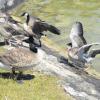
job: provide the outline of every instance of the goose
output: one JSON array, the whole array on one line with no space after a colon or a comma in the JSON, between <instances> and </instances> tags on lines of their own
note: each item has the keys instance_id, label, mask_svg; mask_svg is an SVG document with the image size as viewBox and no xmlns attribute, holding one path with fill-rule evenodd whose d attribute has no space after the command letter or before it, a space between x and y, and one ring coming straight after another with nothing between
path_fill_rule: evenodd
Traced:
<instances>
[{"instance_id":1,"label":"goose","mask_svg":"<svg viewBox=\"0 0 100 100\"><path fill-rule=\"evenodd\" d=\"M100 43L90 43L92 44L88 44L81 46L83 47L77 48L79 47L68 47L68 56L70 61L75 65L76 65L80 67L85 67L83 66L87 63L91 63L91 61L95 58L97 54L100 54L100 49L90 50L90 48L94 45L100 45Z\"/></svg>"},{"instance_id":2,"label":"goose","mask_svg":"<svg viewBox=\"0 0 100 100\"><path fill-rule=\"evenodd\" d=\"M24 47L21 47L17 48L19 47L15 47L9 50L7 50L5 54L0 55L0 68L4 68L3 69L11 71L13 74L14 76L15 74L16 73L14 72L19 71L19 75L24 71L28 70L33 67L34 67L40 63L44 57L44 52L40 49L38 49L31 47L30 51L29 49Z\"/></svg>"},{"instance_id":3,"label":"goose","mask_svg":"<svg viewBox=\"0 0 100 100\"><path fill-rule=\"evenodd\" d=\"M84 34L83 31L83 27L82 23L77 21L77 22L74 23L71 30L70 34L69 38L70 37L71 42L69 43L67 43L68 50L67 48L68 52L68 60L72 63L73 63L74 66L79 67L85 67L85 64L90 63L91 63L91 62L96 56L96 55L100 54L100 49L90 50L91 47L95 45L99 45L100 43L94 43L88 44L86 40L83 35Z\"/></svg>"},{"instance_id":4,"label":"goose","mask_svg":"<svg viewBox=\"0 0 100 100\"><path fill-rule=\"evenodd\" d=\"M83 35L84 34L83 30L83 26L82 23L77 21L77 23L76 21L73 25L70 33L70 37L71 43L69 43L67 44L73 47L80 47L86 44L87 44L87 43Z\"/></svg>"},{"instance_id":5,"label":"goose","mask_svg":"<svg viewBox=\"0 0 100 100\"><path fill-rule=\"evenodd\" d=\"M30 33L30 34L27 35L34 36L38 36L36 37L40 39L41 36L45 34L42 33L45 31L49 31L55 34L60 35L60 30L59 30L54 26L49 24L44 21L43 21L40 19L36 17L28 15L30 14L26 12L25 12L20 15L23 16L24 16L26 20L26 22L24 24L24 29Z\"/></svg>"}]
</instances>

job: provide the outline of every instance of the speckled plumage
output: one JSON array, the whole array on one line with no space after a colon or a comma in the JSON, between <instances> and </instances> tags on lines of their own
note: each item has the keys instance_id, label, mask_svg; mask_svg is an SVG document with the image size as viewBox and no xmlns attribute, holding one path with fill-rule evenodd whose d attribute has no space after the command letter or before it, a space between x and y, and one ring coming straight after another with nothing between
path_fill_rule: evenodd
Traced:
<instances>
[{"instance_id":1,"label":"speckled plumage","mask_svg":"<svg viewBox=\"0 0 100 100\"><path fill-rule=\"evenodd\" d=\"M31 51L27 48L14 48L8 51L4 54L0 56L0 62L4 64L2 65L5 65L6 67L3 66L3 68L10 70L12 70L13 67L15 70L16 72L16 70L19 71L25 70L35 66L36 65L42 60L43 56L43 51L39 49L38 52L39 53L35 53Z\"/></svg>"}]
</instances>

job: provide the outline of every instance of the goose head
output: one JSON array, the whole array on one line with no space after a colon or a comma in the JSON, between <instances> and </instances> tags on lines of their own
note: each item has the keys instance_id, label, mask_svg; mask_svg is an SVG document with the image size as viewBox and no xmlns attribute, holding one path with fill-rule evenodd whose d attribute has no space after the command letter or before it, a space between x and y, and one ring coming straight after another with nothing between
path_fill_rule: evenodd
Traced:
<instances>
[{"instance_id":1,"label":"goose head","mask_svg":"<svg viewBox=\"0 0 100 100\"><path fill-rule=\"evenodd\" d=\"M25 17L26 21L27 25L28 24L30 17L29 13L25 12L20 15L23 17Z\"/></svg>"},{"instance_id":2,"label":"goose head","mask_svg":"<svg viewBox=\"0 0 100 100\"><path fill-rule=\"evenodd\" d=\"M72 43L68 43L66 44L67 46L67 50L70 51L71 51L72 45Z\"/></svg>"},{"instance_id":3,"label":"goose head","mask_svg":"<svg viewBox=\"0 0 100 100\"><path fill-rule=\"evenodd\" d=\"M20 15L27 18L29 15L29 13L25 12L24 12Z\"/></svg>"},{"instance_id":4,"label":"goose head","mask_svg":"<svg viewBox=\"0 0 100 100\"><path fill-rule=\"evenodd\" d=\"M38 50L34 44L29 44L30 50L34 52L34 53L38 53Z\"/></svg>"}]
</instances>

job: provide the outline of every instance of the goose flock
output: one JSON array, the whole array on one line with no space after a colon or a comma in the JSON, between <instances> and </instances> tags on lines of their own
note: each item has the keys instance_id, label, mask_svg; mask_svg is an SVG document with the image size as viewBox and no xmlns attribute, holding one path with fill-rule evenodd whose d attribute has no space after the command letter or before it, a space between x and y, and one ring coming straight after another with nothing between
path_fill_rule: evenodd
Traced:
<instances>
[{"instance_id":1,"label":"goose flock","mask_svg":"<svg viewBox=\"0 0 100 100\"><path fill-rule=\"evenodd\" d=\"M17 72L14 71L19 71L19 75L25 70L27 70L39 64L42 60L44 56L44 52L38 47L41 47L41 39L42 35L46 35L42 32L46 31L50 31L50 32L55 34L56 35L60 35L61 33L59 29L54 26L47 23L39 18L32 16L28 13L27 12L23 12L20 16L25 18L25 23L22 23L13 19L9 14L3 14L6 15L1 18L3 19L0 19L0 26L2 23L2 25L4 24L3 28L1 29L0 30L2 30L2 34L0 35L4 36L4 39L5 45L8 45L12 47L12 48L6 51L5 54L1 54L0 57L0 68L4 68L3 69L12 71L13 75ZM69 61L75 66L83 67L84 68L86 63L90 63L93 58L98 54L100 54L100 49L90 50L91 47L96 45L100 45L100 43L94 43L88 44L85 38L84 37L83 27L81 22L75 22L73 25L69 36L71 41L70 43L67 43L68 51L68 61ZM24 45L25 43L29 46ZM7 26L5 25L9 25L9 27ZM38 43L35 41L39 41ZM22 29L23 26L23 31ZM20 33L19 31L20 29Z\"/></svg>"}]
</instances>

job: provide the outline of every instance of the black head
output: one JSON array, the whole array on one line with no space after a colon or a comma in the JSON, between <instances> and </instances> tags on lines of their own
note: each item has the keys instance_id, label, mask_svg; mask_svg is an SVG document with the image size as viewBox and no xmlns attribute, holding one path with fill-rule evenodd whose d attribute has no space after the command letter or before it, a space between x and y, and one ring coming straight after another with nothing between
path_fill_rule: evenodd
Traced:
<instances>
[{"instance_id":1,"label":"black head","mask_svg":"<svg viewBox=\"0 0 100 100\"><path fill-rule=\"evenodd\" d=\"M34 52L35 53L39 52L38 51L38 49L32 44L28 45L30 46L30 50Z\"/></svg>"},{"instance_id":2,"label":"black head","mask_svg":"<svg viewBox=\"0 0 100 100\"><path fill-rule=\"evenodd\" d=\"M70 51L72 47L72 43L70 42L71 43L67 43L67 47L68 51Z\"/></svg>"},{"instance_id":3,"label":"black head","mask_svg":"<svg viewBox=\"0 0 100 100\"><path fill-rule=\"evenodd\" d=\"M67 47L68 46L72 47L72 43L70 42L71 43L67 43Z\"/></svg>"},{"instance_id":4,"label":"black head","mask_svg":"<svg viewBox=\"0 0 100 100\"><path fill-rule=\"evenodd\" d=\"M20 15L26 18L26 23L28 24L30 18L29 13L25 12Z\"/></svg>"}]
</instances>

